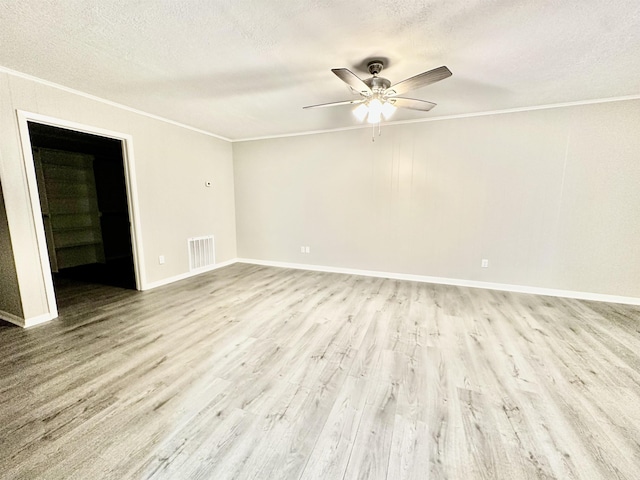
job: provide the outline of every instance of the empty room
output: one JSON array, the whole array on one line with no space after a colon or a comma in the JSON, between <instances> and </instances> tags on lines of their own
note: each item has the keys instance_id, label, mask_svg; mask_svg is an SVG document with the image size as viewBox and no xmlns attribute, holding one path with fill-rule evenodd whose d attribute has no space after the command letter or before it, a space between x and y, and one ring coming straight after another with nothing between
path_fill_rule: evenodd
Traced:
<instances>
[{"instance_id":1,"label":"empty room","mask_svg":"<svg viewBox=\"0 0 640 480\"><path fill-rule=\"evenodd\" d=\"M212 479L305 480L638 479L640 472L640 3L631 0L505 1L173 1L153 2L1 0L0 13L0 479Z\"/></svg>"}]
</instances>

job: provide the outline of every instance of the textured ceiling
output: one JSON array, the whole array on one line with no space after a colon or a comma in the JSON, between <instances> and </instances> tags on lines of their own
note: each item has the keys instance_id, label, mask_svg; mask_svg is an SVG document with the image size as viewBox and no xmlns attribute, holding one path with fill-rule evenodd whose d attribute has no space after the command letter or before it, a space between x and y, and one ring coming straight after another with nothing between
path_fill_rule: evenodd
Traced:
<instances>
[{"instance_id":1,"label":"textured ceiling","mask_svg":"<svg viewBox=\"0 0 640 480\"><path fill-rule=\"evenodd\" d=\"M250 0L119 1L115 0L0 0L0 65L232 139L238 139L353 126L358 124L347 106L302 111L305 105L356 98L329 69L346 66L364 78L363 61L372 57L384 57L390 62L381 75L394 82L441 65L448 65L454 77L407 94L439 104L429 113L397 110L395 121L640 94L640 1L564 0L560 2L504 0L375 0Z\"/></svg>"}]
</instances>

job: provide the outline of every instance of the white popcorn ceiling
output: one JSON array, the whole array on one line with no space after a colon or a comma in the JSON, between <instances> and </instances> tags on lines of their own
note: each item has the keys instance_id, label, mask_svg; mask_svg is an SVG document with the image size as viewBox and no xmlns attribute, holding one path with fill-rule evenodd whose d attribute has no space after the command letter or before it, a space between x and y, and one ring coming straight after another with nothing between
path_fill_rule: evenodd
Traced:
<instances>
[{"instance_id":1,"label":"white popcorn ceiling","mask_svg":"<svg viewBox=\"0 0 640 480\"><path fill-rule=\"evenodd\" d=\"M393 83L438 66L448 65L454 77L405 95L438 103L438 107L427 113L398 110L393 120L416 119L640 94L640 2L636 0L565 0L561 1L473 0L347 0L239 0L129 1L103 0L0 0L0 65L232 139L347 127L358 124L348 106L302 111L305 105L355 98L349 90L329 69L345 66L364 78L369 75L362 70L364 59L381 56L390 60L382 75Z\"/></svg>"}]
</instances>

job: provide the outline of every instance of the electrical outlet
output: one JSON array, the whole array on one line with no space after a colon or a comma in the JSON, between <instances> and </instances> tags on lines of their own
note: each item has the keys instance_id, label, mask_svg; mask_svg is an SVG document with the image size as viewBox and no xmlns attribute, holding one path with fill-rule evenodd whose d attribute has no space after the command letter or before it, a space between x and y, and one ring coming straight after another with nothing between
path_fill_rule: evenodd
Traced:
<instances>
[{"instance_id":1,"label":"electrical outlet","mask_svg":"<svg viewBox=\"0 0 640 480\"><path fill-rule=\"evenodd\" d=\"M489 260L487 259L482 259L481 263L481 267L484 268L488 268L489 264Z\"/></svg>"},{"instance_id":2,"label":"electrical outlet","mask_svg":"<svg viewBox=\"0 0 640 480\"><path fill-rule=\"evenodd\" d=\"M310 248L309 246L305 246L305 253L309 254L310 252Z\"/></svg>"},{"instance_id":3,"label":"electrical outlet","mask_svg":"<svg viewBox=\"0 0 640 480\"><path fill-rule=\"evenodd\" d=\"M160 266L161 265L165 264L165 256L163 255L160 255L158 258Z\"/></svg>"},{"instance_id":4,"label":"electrical outlet","mask_svg":"<svg viewBox=\"0 0 640 480\"><path fill-rule=\"evenodd\" d=\"M303 253L305 253L305 247L303 246L300 247L300 252Z\"/></svg>"}]
</instances>

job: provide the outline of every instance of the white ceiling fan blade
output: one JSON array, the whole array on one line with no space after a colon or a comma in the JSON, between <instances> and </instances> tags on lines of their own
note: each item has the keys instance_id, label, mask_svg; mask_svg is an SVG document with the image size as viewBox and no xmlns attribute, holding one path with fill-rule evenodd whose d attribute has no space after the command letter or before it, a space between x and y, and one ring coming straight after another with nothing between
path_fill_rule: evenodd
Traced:
<instances>
[{"instance_id":1,"label":"white ceiling fan blade","mask_svg":"<svg viewBox=\"0 0 640 480\"><path fill-rule=\"evenodd\" d=\"M334 102L312 105L303 107L303 109L316 108L329 107L343 105L349 105L358 104L364 102L364 99L359 99L357 100L350 100Z\"/></svg>"},{"instance_id":2,"label":"white ceiling fan blade","mask_svg":"<svg viewBox=\"0 0 640 480\"><path fill-rule=\"evenodd\" d=\"M337 69L332 69L332 72L353 89L357 92L363 95L368 96L373 93L370 87L365 83L359 77L349 70L345 68L339 68Z\"/></svg>"},{"instance_id":3,"label":"white ceiling fan blade","mask_svg":"<svg viewBox=\"0 0 640 480\"><path fill-rule=\"evenodd\" d=\"M429 111L437 105L431 102L415 99L400 97L390 97L387 101L393 105L400 108L405 108L415 110L425 111Z\"/></svg>"},{"instance_id":4,"label":"white ceiling fan blade","mask_svg":"<svg viewBox=\"0 0 640 480\"><path fill-rule=\"evenodd\" d=\"M385 96L389 96L389 97L402 94L412 90L420 88L450 77L452 73L445 65L440 67L436 68L409 78L390 86L385 92Z\"/></svg>"}]
</instances>

